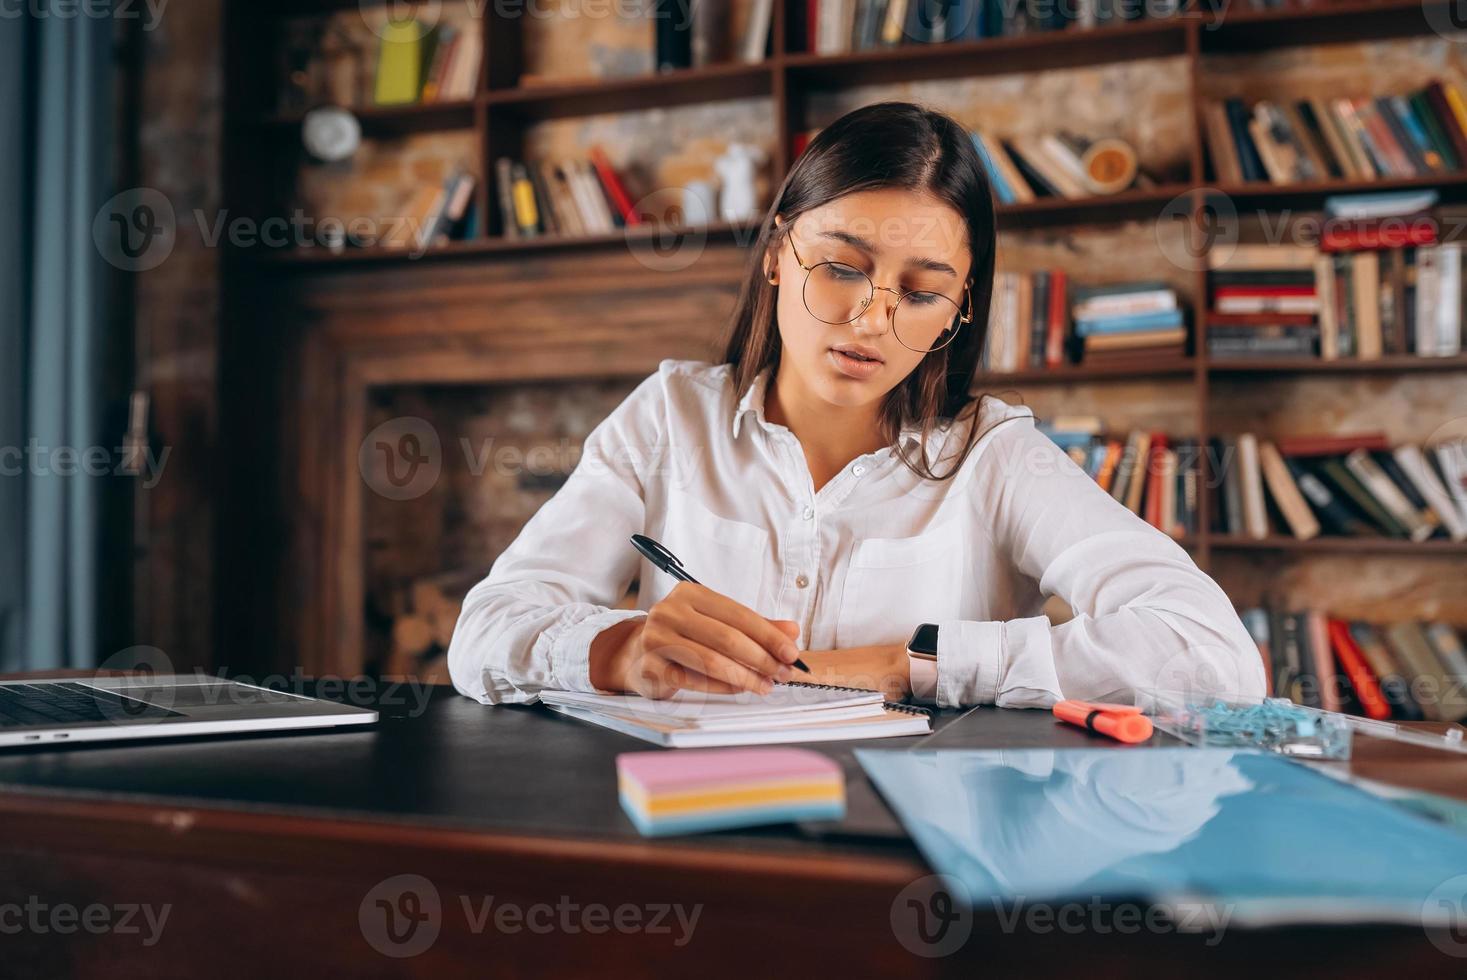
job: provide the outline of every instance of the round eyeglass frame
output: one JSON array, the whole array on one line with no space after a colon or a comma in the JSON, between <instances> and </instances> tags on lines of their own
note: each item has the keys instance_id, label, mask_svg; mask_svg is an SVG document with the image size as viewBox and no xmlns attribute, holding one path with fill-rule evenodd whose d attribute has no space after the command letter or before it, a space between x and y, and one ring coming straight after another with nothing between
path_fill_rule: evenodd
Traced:
<instances>
[{"instance_id":1,"label":"round eyeglass frame","mask_svg":"<svg viewBox=\"0 0 1467 980\"><path fill-rule=\"evenodd\" d=\"M903 347L918 353L931 353L944 348L956 337L962 324L971 323L971 313L964 313L960 305L943 294L930 290L910 290L905 293L890 287L877 286L866 272L846 263L829 260L806 266L796 248L792 231L786 231L797 264L806 274L801 293L802 303L810 314L822 322L838 325L852 322L863 314L874 298L877 289L893 293L898 299L891 312L892 333ZM896 328L896 315L902 301L909 295L918 292L940 296L954 306L958 321L957 326L950 328L950 336L939 345L923 350L911 347L902 340ZM824 265L838 266L855 271L867 280L869 288L868 295L854 315L845 320L833 321L825 319L810 308L807 292L812 271ZM971 283L964 287L970 311L972 306Z\"/></svg>"}]
</instances>

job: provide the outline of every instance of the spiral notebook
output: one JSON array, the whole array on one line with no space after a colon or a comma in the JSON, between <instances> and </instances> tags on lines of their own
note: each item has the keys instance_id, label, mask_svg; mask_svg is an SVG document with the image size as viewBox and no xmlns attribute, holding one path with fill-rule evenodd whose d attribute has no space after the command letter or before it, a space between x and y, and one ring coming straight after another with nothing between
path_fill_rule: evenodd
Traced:
<instances>
[{"instance_id":1,"label":"spiral notebook","mask_svg":"<svg viewBox=\"0 0 1467 980\"><path fill-rule=\"evenodd\" d=\"M930 733L931 727L927 708L885 701L879 692L847 687L793 682L776 685L768 695L741 694L724 695L682 691L670 699L654 700L636 696L557 691L542 691L541 701L559 713L667 747L704 747L865 739Z\"/></svg>"}]
</instances>

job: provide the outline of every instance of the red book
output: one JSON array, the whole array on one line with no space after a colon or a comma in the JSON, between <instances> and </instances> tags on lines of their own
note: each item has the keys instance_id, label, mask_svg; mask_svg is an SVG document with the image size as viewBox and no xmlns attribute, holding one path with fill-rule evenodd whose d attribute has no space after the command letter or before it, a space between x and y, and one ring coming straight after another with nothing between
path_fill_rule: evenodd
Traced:
<instances>
[{"instance_id":1,"label":"red book","mask_svg":"<svg viewBox=\"0 0 1467 980\"><path fill-rule=\"evenodd\" d=\"M792 141L792 154L794 159L798 159L802 154L806 148L811 138L809 130L803 130L794 134Z\"/></svg>"},{"instance_id":2,"label":"red book","mask_svg":"<svg viewBox=\"0 0 1467 980\"><path fill-rule=\"evenodd\" d=\"M1387 249L1435 245L1438 240L1438 224L1430 215L1417 215L1409 218L1389 218L1364 221L1327 223L1321 236L1320 251L1329 252Z\"/></svg>"},{"instance_id":3,"label":"red book","mask_svg":"<svg viewBox=\"0 0 1467 980\"><path fill-rule=\"evenodd\" d=\"M1245 298L1290 296L1291 297L1313 297L1316 292L1315 285L1256 285L1252 286L1216 286L1213 294L1217 298Z\"/></svg>"},{"instance_id":4,"label":"red book","mask_svg":"<svg viewBox=\"0 0 1467 980\"><path fill-rule=\"evenodd\" d=\"M628 226L641 224L641 217L636 211L624 186L611 167L608 159L599 146L592 146L589 151L589 157L608 196Z\"/></svg>"},{"instance_id":5,"label":"red book","mask_svg":"<svg viewBox=\"0 0 1467 980\"><path fill-rule=\"evenodd\" d=\"M819 0L806 0L806 9L807 13L806 24L806 51L812 53L816 52L816 41L818 29L819 13L818 14ZM798 150L795 155L798 156Z\"/></svg>"},{"instance_id":6,"label":"red book","mask_svg":"<svg viewBox=\"0 0 1467 980\"><path fill-rule=\"evenodd\" d=\"M1316 322L1316 315L1311 313L1225 313L1209 311L1206 316L1208 324L1214 326L1313 326Z\"/></svg>"},{"instance_id":7,"label":"red book","mask_svg":"<svg viewBox=\"0 0 1467 980\"><path fill-rule=\"evenodd\" d=\"M1347 622L1331 618L1328 622L1328 632L1335 655L1349 680L1367 717L1377 720L1387 720L1390 716L1389 706L1383 695L1378 682L1350 633Z\"/></svg>"},{"instance_id":8,"label":"red book","mask_svg":"<svg viewBox=\"0 0 1467 980\"><path fill-rule=\"evenodd\" d=\"M1064 341L1068 318L1067 280L1064 271L1056 269L1050 272L1049 304L1045 351L1045 366L1051 368L1061 366L1064 362Z\"/></svg>"},{"instance_id":9,"label":"red book","mask_svg":"<svg viewBox=\"0 0 1467 980\"><path fill-rule=\"evenodd\" d=\"M1151 436L1145 474L1146 478L1144 514L1144 519L1154 527L1164 531L1163 516L1161 512L1163 468L1162 457L1169 445L1165 433L1155 432Z\"/></svg>"},{"instance_id":10,"label":"red book","mask_svg":"<svg viewBox=\"0 0 1467 980\"><path fill-rule=\"evenodd\" d=\"M1383 451L1391 448L1384 433L1358 433L1338 436L1318 435L1308 435L1277 438L1275 443L1281 455L1288 457L1345 455L1357 449L1369 451Z\"/></svg>"}]
</instances>

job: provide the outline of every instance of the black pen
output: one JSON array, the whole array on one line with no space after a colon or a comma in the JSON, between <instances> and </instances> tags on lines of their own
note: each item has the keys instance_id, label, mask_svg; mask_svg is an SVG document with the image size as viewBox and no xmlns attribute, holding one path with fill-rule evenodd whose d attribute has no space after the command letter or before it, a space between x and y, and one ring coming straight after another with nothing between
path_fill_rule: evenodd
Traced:
<instances>
[{"instance_id":1,"label":"black pen","mask_svg":"<svg viewBox=\"0 0 1467 980\"><path fill-rule=\"evenodd\" d=\"M659 542L645 535L633 534L630 541L638 551L656 566L677 580L700 584L683 566L680 560ZM809 674L811 670L799 657L793 661L793 666Z\"/></svg>"}]
</instances>

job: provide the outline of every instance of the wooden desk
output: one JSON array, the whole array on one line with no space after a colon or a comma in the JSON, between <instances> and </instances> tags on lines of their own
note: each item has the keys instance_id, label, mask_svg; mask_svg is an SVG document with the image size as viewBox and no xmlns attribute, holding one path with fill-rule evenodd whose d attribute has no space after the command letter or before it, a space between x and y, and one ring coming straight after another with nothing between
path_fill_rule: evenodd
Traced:
<instances>
[{"instance_id":1,"label":"wooden desk","mask_svg":"<svg viewBox=\"0 0 1467 980\"><path fill-rule=\"evenodd\" d=\"M197 977L202 976L481 976L814 975L989 976L1106 975L1161 968L1190 977L1299 972L1361 976L1459 974L1465 961L1441 954L1418 928L1231 929L1213 946L1205 935L1006 930L998 915L978 910L967 942L954 955L921 959L902 946L899 892L930 872L854 763L850 743L821 747L847 765L850 813L836 828L781 828L662 841L640 839L617 805L612 757L644 744L533 708L485 708L440 688L383 687L374 691L324 693L338 700L377 704L384 720L373 729L321 734L194 740L0 753L0 930L33 913L43 925L0 932L0 974L15 976ZM1041 713L983 709L954 724L955 713L941 717L933 747L1058 747L1106 745ZM127 906L169 911L159 931L134 912L134 933L56 929L55 909L94 907L94 924L119 922ZM690 935L669 911L649 930L662 907L699 911ZM530 919L493 918L507 904Z\"/></svg>"}]
</instances>

